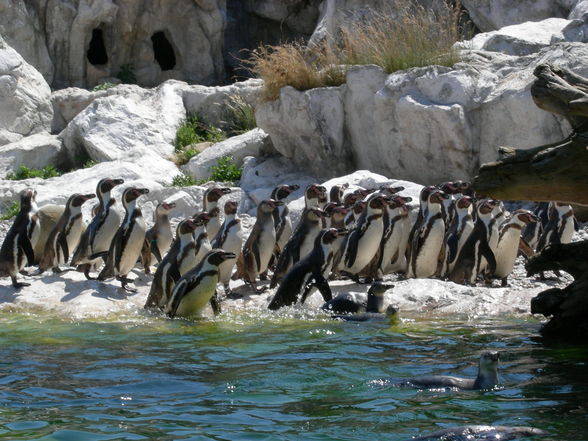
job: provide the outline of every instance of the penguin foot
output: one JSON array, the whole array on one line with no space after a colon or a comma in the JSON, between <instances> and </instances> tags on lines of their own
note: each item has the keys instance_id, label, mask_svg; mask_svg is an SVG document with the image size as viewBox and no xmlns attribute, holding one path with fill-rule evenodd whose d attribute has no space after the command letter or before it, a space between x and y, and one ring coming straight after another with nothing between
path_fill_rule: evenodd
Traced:
<instances>
[{"instance_id":1,"label":"penguin foot","mask_svg":"<svg viewBox=\"0 0 588 441\"><path fill-rule=\"evenodd\" d=\"M226 298L231 299L240 299L244 297L244 295L233 291L228 291L230 292L226 293Z\"/></svg>"},{"instance_id":2,"label":"penguin foot","mask_svg":"<svg viewBox=\"0 0 588 441\"><path fill-rule=\"evenodd\" d=\"M131 293L135 293L139 291L135 288L132 288L128 286L125 282L122 282L121 285L123 289L127 292Z\"/></svg>"},{"instance_id":3,"label":"penguin foot","mask_svg":"<svg viewBox=\"0 0 588 441\"><path fill-rule=\"evenodd\" d=\"M55 267L51 269L54 274L61 274L69 271L69 269L65 269L65 270L58 267Z\"/></svg>"},{"instance_id":4,"label":"penguin foot","mask_svg":"<svg viewBox=\"0 0 588 441\"><path fill-rule=\"evenodd\" d=\"M23 287L30 286L30 283L22 282L18 282L16 278L16 276L11 276L12 284L13 287L18 289Z\"/></svg>"},{"instance_id":5,"label":"penguin foot","mask_svg":"<svg viewBox=\"0 0 588 441\"><path fill-rule=\"evenodd\" d=\"M29 272L23 269L19 271L19 275L20 274L24 276L29 276L30 274Z\"/></svg>"},{"instance_id":6,"label":"penguin foot","mask_svg":"<svg viewBox=\"0 0 588 441\"><path fill-rule=\"evenodd\" d=\"M268 280L268 274L267 269L266 271L260 274L259 273L259 278L260 280L264 281Z\"/></svg>"},{"instance_id":7,"label":"penguin foot","mask_svg":"<svg viewBox=\"0 0 588 441\"><path fill-rule=\"evenodd\" d=\"M126 276L117 276L116 279L117 280L124 284L130 283L134 283L134 279L127 278Z\"/></svg>"},{"instance_id":8,"label":"penguin foot","mask_svg":"<svg viewBox=\"0 0 588 441\"><path fill-rule=\"evenodd\" d=\"M96 280L96 278L91 276L90 275L91 265L87 264L85 269L84 270L84 276L85 276L87 280Z\"/></svg>"}]
</instances>

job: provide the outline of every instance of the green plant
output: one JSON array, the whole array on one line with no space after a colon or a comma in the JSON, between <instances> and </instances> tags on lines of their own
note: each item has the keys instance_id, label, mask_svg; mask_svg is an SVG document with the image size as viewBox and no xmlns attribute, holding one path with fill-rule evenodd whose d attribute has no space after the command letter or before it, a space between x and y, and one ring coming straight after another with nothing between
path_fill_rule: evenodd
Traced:
<instances>
[{"instance_id":1,"label":"green plant","mask_svg":"<svg viewBox=\"0 0 588 441\"><path fill-rule=\"evenodd\" d=\"M215 181L224 182L235 182L240 180L242 172L242 169L237 166L233 161L233 158L229 156L226 156L219 158L216 165L210 167L211 175L211 180Z\"/></svg>"},{"instance_id":2,"label":"green plant","mask_svg":"<svg viewBox=\"0 0 588 441\"><path fill-rule=\"evenodd\" d=\"M13 203L5 209L0 217L0 220L6 220L10 219L14 217L19 213L20 209L20 204L18 201Z\"/></svg>"},{"instance_id":3,"label":"green plant","mask_svg":"<svg viewBox=\"0 0 588 441\"><path fill-rule=\"evenodd\" d=\"M11 172L6 175L5 179L10 180L22 180L32 178L38 178L47 179L53 177L60 176L61 172L51 165L49 165L41 169L30 169L22 164L15 172Z\"/></svg>"},{"instance_id":4,"label":"green plant","mask_svg":"<svg viewBox=\"0 0 588 441\"><path fill-rule=\"evenodd\" d=\"M198 154L198 150L189 147L190 145L203 142L210 142L214 143L219 142L227 138L227 134L217 127L209 125L201 121L199 115L198 114L188 115L186 119L182 121L176 132L175 147L175 156L173 159L177 165L182 165L188 162L194 156Z\"/></svg>"},{"instance_id":5,"label":"green plant","mask_svg":"<svg viewBox=\"0 0 588 441\"><path fill-rule=\"evenodd\" d=\"M104 82L106 83L98 84L91 90L95 92L98 91L100 91L107 90L116 86L117 84L112 83L108 82Z\"/></svg>"},{"instance_id":6,"label":"green plant","mask_svg":"<svg viewBox=\"0 0 588 441\"><path fill-rule=\"evenodd\" d=\"M229 97L229 101L226 105L228 113L226 124L229 135L232 136L238 135L244 133L257 127L255 115L255 107L248 103L241 97L237 95L233 95Z\"/></svg>"},{"instance_id":7,"label":"green plant","mask_svg":"<svg viewBox=\"0 0 588 441\"><path fill-rule=\"evenodd\" d=\"M183 187L196 185L198 183L190 176L185 174L180 172L180 173L173 177L171 186Z\"/></svg>"},{"instance_id":8,"label":"green plant","mask_svg":"<svg viewBox=\"0 0 588 441\"><path fill-rule=\"evenodd\" d=\"M136 84L137 80L136 76L134 72L134 66L131 64L124 64L120 66L120 69L116 77L120 79L122 83L127 84Z\"/></svg>"}]
</instances>

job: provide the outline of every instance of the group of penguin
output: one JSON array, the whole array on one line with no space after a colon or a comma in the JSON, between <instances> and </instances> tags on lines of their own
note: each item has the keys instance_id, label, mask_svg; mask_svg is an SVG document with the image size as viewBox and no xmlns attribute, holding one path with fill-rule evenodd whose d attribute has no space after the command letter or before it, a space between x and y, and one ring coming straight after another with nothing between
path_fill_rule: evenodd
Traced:
<instances>
[{"instance_id":1,"label":"group of penguin","mask_svg":"<svg viewBox=\"0 0 588 441\"><path fill-rule=\"evenodd\" d=\"M359 306L349 304L349 299L333 299L328 281L342 277L375 282L368 292L367 312L383 313L383 292L391 286L381 283L385 274L397 273L416 278L441 277L457 282L474 284L479 277L487 281L498 277L505 286L520 248L529 255L554 242L568 243L574 231L574 218L571 206L557 203L540 203L535 213L518 209L508 216L501 202L474 194L468 182L456 181L425 187L421 190L418 216L411 220L409 204L412 199L399 194L405 188L384 185L377 189L350 189L347 184L335 185L328 191L323 185L311 184L304 191L305 206L298 224L294 229L285 200L300 186L282 184L273 190L270 198L258 204L255 224L245 242L237 202L230 200L223 205L224 220L221 224L219 200L230 192L230 188L210 187L204 194L202 211L178 223L174 239L169 217L176 204L160 203L155 210L155 224L148 230L137 202L139 197L148 193L149 189L132 187L124 189L121 200L126 214L122 220L110 191L124 180L107 178L99 181L95 194L74 194L69 197L63 212L49 233L41 256L33 255L41 230L35 190L25 190L21 195L21 208L0 249L0 277L11 277L13 286L18 288L28 284L17 281L17 274L37 260L40 274L45 271L62 272L60 266L68 263L92 279L91 272L99 270L97 280L116 278L125 290L130 291L128 274L140 261L148 274L152 263L158 261L145 308L159 308L172 317L197 315L209 302L216 314L221 308L216 286L222 283L226 297L240 296L230 291L229 280L243 279L256 293L258 279L266 280L271 269L270 289L279 286L269 304L270 310L302 302L317 288L331 310L337 312L355 312ZM98 198L90 224L84 229L81 206L94 197Z\"/></svg>"}]
</instances>

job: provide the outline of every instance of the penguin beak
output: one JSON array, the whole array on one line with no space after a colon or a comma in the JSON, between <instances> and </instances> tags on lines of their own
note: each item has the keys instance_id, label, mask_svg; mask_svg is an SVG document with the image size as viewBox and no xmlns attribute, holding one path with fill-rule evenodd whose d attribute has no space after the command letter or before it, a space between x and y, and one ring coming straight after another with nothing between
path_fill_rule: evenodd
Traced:
<instances>
[{"instance_id":1,"label":"penguin beak","mask_svg":"<svg viewBox=\"0 0 588 441\"><path fill-rule=\"evenodd\" d=\"M83 195L84 200L86 201L96 197L96 195L92 193L91 194L87 194Z\"/></svg>"},{"instance_id":2,"label":"penguin beak","mask_svg":"<svg viewBox=\"0 0 588 441\"><path fill-rule=\"evenodd\" d=\"M237 257L235 253L229 252L224 252L222 256L223 261L224 260L233 259Z\"/></svg>"},{"instance_id":3,"label":"penguin beak","mask_svg":"<svg viewBox=\"0 0 588 441\"><path fill-rule=\"evenodd\" d=\"M136 190L139 195L144 195L149 193L149 189L145 188L140 188L136 189Z\"/></svg>"},{"instance_id":4,"label":"penguin beak","mask_svg":"<svg viewBox=\"0 0 588 441\"><path fill-rule=\"evenodd\" d=\"M197 226L193 221L193 220L189 218L185 221L185 225L188 226L189 229L193 231L197 228Z\"/></svg>"},{"instance_id":5,"label":"penguin beak","mask_svg":"<svg viewBox=\"0 0 588 441\"><path fill-rule=\"evenodd\" d=\"M401 197L401 199L405 204L411 202L412 202L413 198L409 197Z\"/></svg>"},{"instance_id":6,"label":"penguin beak","mask_svg":"<svg viewBox=\"0 0 588 441\"><path fill-rule=\"evenodd\" d=\"M111 180L113 184L113 186L115 186L120 185L124 183L124 180L122 179L113 179Z\"/></svg>"},{"instance_id":7,"label":"penguin beak","mask_svg":"<svg viewBox=\"0 0 588 441\"><path fill-rule=\"evenodd\" d=\"M223 187L225 188L220 188L219 190L221 194L227 194L231 193L231 189L227 187Z\"/></svg>"},{"instance_id":8,"label":"penguin beak","mask_svg":"<svg viewBox=\"0 0 588 441\"><path fill-rule=\"evenodd\" d=\"M299 189L300 187L299 185L295 184L293 185L289 185L288 188L289 192L291 193Z\"/></svg>"},{"instance_id":9,"label":"penguin beak","mask_svg":"<svg viewBox=\"0 0 588 441\"><path fill-rule=\"evenodd\" d=\"M165 202L161 205L167 210L171 210L177 207L175 203L165 203Z\"/></svg>"}]
</instances>

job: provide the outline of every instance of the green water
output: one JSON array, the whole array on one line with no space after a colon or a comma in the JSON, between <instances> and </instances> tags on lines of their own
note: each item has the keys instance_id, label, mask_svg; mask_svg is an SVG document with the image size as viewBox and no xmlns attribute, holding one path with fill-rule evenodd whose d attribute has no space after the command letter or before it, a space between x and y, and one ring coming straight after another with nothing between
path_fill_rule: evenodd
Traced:
<instances>
[{"instance_id":1,"label":"green water","mask_svg":"<svg viewBox=\"0 0 588 441\"><path fill-rule=\"evenodd\" d=\"M76 321L49 317L46 313L0 312L0 439L21 440L315 440L401 440L448 426L470 424L527 425L547 430L551 435L542 439L573 441L588 440L588 389L587 372L588 349L577 346L550 346L536 340L538 322L512 319L492 320L403 319L400 323L345 323L321 318L247 314L222 316L216 320L194 323L146 316L142 313L103 320ZM486 347L501 350L501 376L505 389L481 392L427 391L397 387L390 380L427 373L475 376L477 354Z\"/></svg>"}]
</instances>

